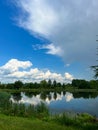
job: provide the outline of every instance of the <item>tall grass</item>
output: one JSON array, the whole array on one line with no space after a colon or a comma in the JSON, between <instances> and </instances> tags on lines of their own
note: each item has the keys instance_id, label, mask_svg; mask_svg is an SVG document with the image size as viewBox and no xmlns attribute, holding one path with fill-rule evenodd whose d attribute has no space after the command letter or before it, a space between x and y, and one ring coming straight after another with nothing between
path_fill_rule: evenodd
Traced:
<instances>
[{"instance_id":1,"label":"tall grass","mask_svg":"<svg viewBox=\"0 0 98 130\"><path fill-rule=\"evenodd\" d=\"M33 117L44 118L42 117L47 116L49 115L49 111L47 106L43 103L42 102L38 105L37 106L31 105L26 106L25 104L21 103L12 103L12 101L10 101L10 97L11 95L5 92L0 92L0 112L5 114L8 115L14 116L29 117Z\"/></svg>"},{"instance_id":2,"label":"tall grass","mask_svg":"<svg viewBox=\"0 0 98 130\"><path fill-rule=\"evenodd\" d=\"M22 104L14 103L10 103L8 108L3 110L2 112L7 115L14 116L26 117L30 117L33 118L34 117L43 118L49 115L49 112L47 107L42 103L40 105L36 106L31 105L25 106L27 105L20 103Z\"/></svg>"},{"instance_id":3,"label":"tall grass","mask_svg":"<svg viewBox=\"0 0 98 130\"><path fill-rule=\"evenodd\" d=\"M58 123L59 124L67 126L72 126L78 128L80 128L84 130L94 130L92 129L97 130L98 130L98 122L96 118L86 113L80 114L74 115L76 116L69 115L65 113L61 114L63 115L58 115L54 116L52 120Z\"/></svg>"}]
</instances>

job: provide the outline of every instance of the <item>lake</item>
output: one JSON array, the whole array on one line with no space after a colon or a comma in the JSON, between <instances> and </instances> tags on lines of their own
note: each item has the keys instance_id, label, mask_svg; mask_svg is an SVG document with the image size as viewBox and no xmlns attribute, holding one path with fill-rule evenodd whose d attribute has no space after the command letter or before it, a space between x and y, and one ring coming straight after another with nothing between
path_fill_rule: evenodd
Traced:
<instances>
[{"instance_id":1,"label":"lake","mask_svg":"<svg viewBox=\"0 0 98 130\"><path fill-rule=\"evenodd\" d=\"M77 92L71 93L72 92L67 92L63 91L65 92L43 92L39 93L35 92L28 92L30 93L26 92L16 93L12 94L11 98L12 102L17 103L23 103L27 105L29 104L36 105L42 102L44 102L48 107L50 111L50 113L55 114L55 113L72 112L80 113L83 112L83 113L86 112L97 117L98 117L98 93L93 93L89 92L91 93L84 92L86 93L81 92Z\"/></svg>"}]
</instances>

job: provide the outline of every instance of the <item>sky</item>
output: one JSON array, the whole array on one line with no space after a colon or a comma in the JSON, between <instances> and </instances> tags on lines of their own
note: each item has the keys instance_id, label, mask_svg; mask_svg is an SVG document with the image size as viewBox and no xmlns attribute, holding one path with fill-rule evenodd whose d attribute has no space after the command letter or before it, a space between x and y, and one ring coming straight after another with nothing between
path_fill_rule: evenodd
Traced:
<instances>
[{"instance_id":1,"label":"sky","mask_svg":"<svg viewBox=\"0 0 98 130\"><path fill-rule=\"evenodd\" d=\"M97 52L96 47L97 49L97 44L96 39L98 39L97 34L98 36L98 0L56 0L1 0L0 7L0 81L6 83L15 82L16 80L20 80L24 82L39 82L44 79L46 80L50 79L52 80L56 80L63 83L70 82L74 79L84 79L89 80L93 79L94 72L89 67L97 64L96 59L97 61Z\"/></svg>"}]
</instances>

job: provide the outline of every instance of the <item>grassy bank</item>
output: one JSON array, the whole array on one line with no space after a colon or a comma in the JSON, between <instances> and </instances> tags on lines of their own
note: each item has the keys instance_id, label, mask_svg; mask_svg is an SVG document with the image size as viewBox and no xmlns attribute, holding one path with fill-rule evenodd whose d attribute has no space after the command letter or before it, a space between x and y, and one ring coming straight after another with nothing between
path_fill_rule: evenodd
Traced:
<instances>
[{"instance_id":1,"label":"grassy bank","mask_svg":"<svg viewBox=\"0 0 98 130\"><path fill-rule=\"evenodd\" d=\"M48 122L37 119L31 119L19 117L15 117L7 116L0 114L0 130L35 130L33 129L38 130L80 130L78 129L77 129L71 126L66 126L62 125L64 126L58 124L54 122Z\"/></svg>"},{"instance_id":2,"label":"grassy bank","mask_svg":"<svg viewBox=\"0 0 98 130\"><path fill-rule=\"evenodd\" d=\"M41 89L0 89L0 92L6 92L13 93L26 92L40 92L38 93L43 92L48 92L52 91L55 92L53 91L59 92L63 91L74 92L95 92L93 93L98 92L98 89L78 89L74 88L76 89L71 88L63 89L65 88L61 89L63 88L59 89L61 88L55 89L50 89L44 88L46 89L43 88L39 88Z\"/></svg>"},{"instance_id":3,"label":"grassy bank","mask_svg":"<svg viewBox=\"0 0 98 130\"><path fill-rule=\"evenodd\" d=\"M72 120L64 119L62 120L60 117L59 120L56 116L54 119L49 119L48 117L48 120L42 119L44 120L42 120L35 118L28 118L8 116L1 114L0 115L0 130L35 130L33 129L38 130L98 130L98 124L96 123L91 124L90 122L90 124L85 121L86 122L82 121L85 119L81 118L80 119L79 121L81 120L81 124L79 124L79 122L75 122L75 121L73 122ZM74 126L73 124L74 122ZM78 125L76 124L78 123Z\"/></svg>"}]
</instances>

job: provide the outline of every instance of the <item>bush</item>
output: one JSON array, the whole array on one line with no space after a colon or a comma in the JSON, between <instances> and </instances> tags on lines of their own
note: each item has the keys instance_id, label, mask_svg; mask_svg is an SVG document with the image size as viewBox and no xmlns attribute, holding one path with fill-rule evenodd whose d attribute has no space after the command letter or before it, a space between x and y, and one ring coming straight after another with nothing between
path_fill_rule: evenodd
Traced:
<instances>
[{"instance_id":1,"label":"bush","mask_svg":"<svg viewBox=\"0 0 98 130\"><path fill-rule=\"evenodd\" d=\"M42 102L36 106L32 105L28 105L28 106L22 103L12 103L10 100L10 96L9 94L4 92L5 93L0 93L0 107L1 113L3 113L7 115L15 116L28 117L34 117L43 118L48 115L49 115L49 111L46 105L43 103Z\"/></svg>"},{"instance_id":2,"label":"bush","mask_svg":"<svg viewBox=\"0 0 98 130\"><path fill-rule=\"evenodd\" d=\"M61 124L61 125L65 125L69 126L72 125L76 125L76 119L71 116L67 115L67 113L64 113L60 115L56 115L54 118L54 122L55 121Z\"/></svg>"},{"instance_id":3,"label":"bush","mask_svg":"<svg viewBox=\"0 0 98 130\"><path fill-rule=\"evenodd\" d=\"M2 109L3 110L8 108L9 106L9 104L10 94L6 92L0 92L0 109Z\"/></svg>"},{"instance_id":4,"label":"bush","mask_svg":"<svg viewBox=\"0 0 98 130\"><path fill-rule=\"evenodd\" d=\"M84 130L92 130L93 127L95 129L93 130L98 130L98 122L93 123L95 122L93 121L97 119L96 118L86 113L81 114L77 114L73 116L71 115L73 114L62 113L64 114L59 115L55 115L52 119L53 121L59 123L60 125L71 126L75 128L80 128Z\"/></svg>"}]
</instances>

